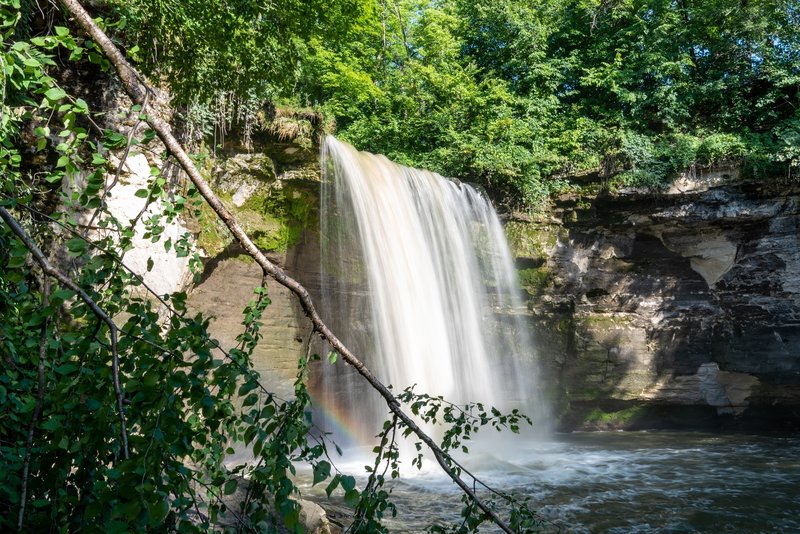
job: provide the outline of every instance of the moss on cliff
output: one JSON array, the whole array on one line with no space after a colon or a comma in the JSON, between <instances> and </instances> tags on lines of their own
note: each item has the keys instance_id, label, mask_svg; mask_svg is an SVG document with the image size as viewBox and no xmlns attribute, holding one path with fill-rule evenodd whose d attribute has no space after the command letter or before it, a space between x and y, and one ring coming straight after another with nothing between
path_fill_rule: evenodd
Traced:
<instances>
[{"instance_id":1,"label":"moss on cliff","mask_svg":"<svg viewBox=\"0 0 800 534\"><path fill-rule=\"evenodd\" d=\"M510 247L514 256L518 258L528 258L541 263L545 262L549 256L551 251L556 245L558 238L558 228L553 226L523 222L511 221L506 224L505 228Z\"/></svg>"},{"instance_id":2,"label":"moss on cliff","mask_svg":"<svg viewBox=\"0 0 800 534\"><path fill-rule=\"evenodd\" d=\"M611 428L616 429L625 428L642 415L645 411L643 406L636 405L628 408L614 411L605 411L600 408L596 408L590 411L584 418L584 424L601 428Z\"/></svg>"},{"instance_id":3,"label":"moss on cliff","mask_svg":"<svg viewBox=\"0 0 800 534\"><path fill-rule=\"evenodd\" d=\"M207 203L203 202L198 210L188 217L187 223L189 227L197 236L197 246L201 249L209 256L215 256L222 252L225 248L232 240L228 229ZM229 195L225 200L224 195L217 193L225 206L231 206Z\"/></svg>"},{"instance_id":4,"label":"moss on cliff","mask_svg":"<svg viewBox=\"0 0 800 534\"><path fill-rule=\"evenodd\" d=\"M316 222L317 205L317 198L309 189L290 183L285 183L281 189L265 189L250 197L241 208L241 213L245 213L254 220L250 231L256 245L265 250L283 252L298 242L303 230L309 227Z\"/></svg>"},{"instance_id":5,"label":"moss on cliff","mask_svg":"<svg viewBox=\"0 0 800 534\"><path fill-rule=\"evenodd\" d=\"M547 288L552 282L552 274L545 266L537 268L522 269L518 271L518 275L520 284L526 292L532 296L538 296L544 293Z\"/></svg>"},{"instance_id":6,"label":"moss on cliff","mask_svg":"<svg viewBox=\"0 0 800 534\"><path fill-rule=\"evenodd\" d=\"M217 175L214 189L221 200L237 219L259 248L265 251L282 253L298 242L304 230L318 223L318 185L308 178L316 176L315 161L289 170L281 177L275 176L275 166L271 159L263 154L240 154L224 160L213 162L206 166L207 172ZM192 218L191 225L197 236L198 245L210 258L222 253L232 242L229 232L205 203Z\"/></svg>"}]
</instances>

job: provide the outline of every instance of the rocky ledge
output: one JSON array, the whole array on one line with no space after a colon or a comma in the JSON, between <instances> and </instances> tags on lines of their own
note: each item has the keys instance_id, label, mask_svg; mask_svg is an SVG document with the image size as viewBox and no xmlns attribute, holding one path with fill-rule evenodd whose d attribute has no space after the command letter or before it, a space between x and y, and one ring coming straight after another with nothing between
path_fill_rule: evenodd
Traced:
<instances>
[{"instance_id":1,"label":"rocky ledge","mask_svg":"<svg viewBox=\"0 0 800 534\"><path fill-rule=\"evenodd\" d=\"M542 372L555 387L563 429L594 429L672 427L794 429L800 422L800 184L777 180L743 181L733 169L722 169L697 177L681 177L669 191L655 193L635 190L565 195L555 201L551 211L535 221L511 222L506 226L519 262L521 281L530 295L531 322L537 334Z\"/></svg>"}]
</instances>

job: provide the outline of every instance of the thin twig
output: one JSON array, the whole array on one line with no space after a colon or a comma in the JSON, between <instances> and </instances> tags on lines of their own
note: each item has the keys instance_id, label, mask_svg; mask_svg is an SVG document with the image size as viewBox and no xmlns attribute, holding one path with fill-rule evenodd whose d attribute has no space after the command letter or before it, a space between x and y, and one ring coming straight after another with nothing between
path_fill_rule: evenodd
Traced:
<instances>
[{"instance_id":1,"label":"thin twig","mask_svg":"<svg viewBox=\"0 0 800 534\"><path fill-rule=\"evenodd\" d=\"M41 309L44 316L40 332L39 349L39 357L37 373L37 396L35 406L29 426L28 431L20 494L20 506L18 516L17 528L21 533L23 528L30 468L30 463L32 452L34 433L40 417L44 402L45 378L45 371L46 349L48 334L49 316L45 310L49 306L50 286L50 279L45 276L42 281L42 300Z\"/></svg>"},{"instance_id":2,"label":"thin twig","mask_svg":"<svg viewBox=\"0 0 800 534\"><path fill-rule=\"evenodd\" d=\"M89 295L67 276L52 266L39 248L14 218L4 207L0 206L0 216L12 230L23 242L43 271L46 275L56 279L62 284L75 292L92 311L94 315L108 326L111 340L112 360L112 371L113 385L116 397L121 427L121 435L124 460L129 458L128 438L124 408L124 398L120 383L119 358L117 347L118 335L118 329L113 321L94 301Z\"/></svg>"}]
</instances>

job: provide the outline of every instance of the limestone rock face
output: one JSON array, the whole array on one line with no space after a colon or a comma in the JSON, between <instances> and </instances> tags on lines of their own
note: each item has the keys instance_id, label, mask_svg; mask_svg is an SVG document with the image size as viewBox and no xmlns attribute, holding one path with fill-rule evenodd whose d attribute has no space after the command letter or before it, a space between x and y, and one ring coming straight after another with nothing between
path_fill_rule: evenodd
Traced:
<instances>
[{"instance_id":1,"label":"limestone rock face","mask_svg":"<svg viewBox=\"0 0 800 534\"><path fill-rule=\"evenodd\" d=\"M293 394L293 384L297 370L298 357L304 355L310 332L310 325L305 322L296 305L296 300L288 290L276 282L268 280L268 295L271 302L262 317L262 329L263 337L252 356L254 368L261 376L261 382L270 391L283 398L291 398ZM256 297L254 290L262 283L261 268L252 261L248 262L235 258L228 258L206 266L204 279L192 289L187 304L194 310L202 313L211 319L209 331L224 347L236 347L236 337L242 332L243 308Z\"/></svg>"},{"instance_id":2,"label":"limestone rock face","mask_svg":"<svg viewBox=\"0 0 800 534\"><path fill-rule=\"evenodd\" d=\"M269 259L312 288L318 284L319 258L318 223L319 183L317 151L297 148L290 143L276 141L267 145L256 144L250 153L233 152L219 156L214 165L212 183L221 197ZM205 258L202 277L190 290L187 305L210 319L209 332L225 347L236 347L236 338L243 330L243 309L256 298L254 291L262 282L262 270L225 234L226 240L215 242L216 250ZM255 370L260 373L262 385L283 399L293 398L299 358L306 356L311 338L311 324L305 316L295 296L287 289L270 278L267 283L270 302L262 317L262 338L252 356ZM204 233L216 232L215 227L201 227L199 240L201 244L210 241Z\"/></svg>"},{"instance_id":3,"label":"limestone rock face","mask_svg":"<svg viewBox=\"0 0 800 534\"><path fill-rule=\"evenodd\" d=\"M636 428L697 426L706 429L728 426L782 429L800 426L800 185L765 181L758 183L740 180L734 168L682 177L665 193L632 190L589 196L566 195L555 201L551 209L535 219L507 221L506 230L518 264L520 283L529 295L529 323L534 331L544 383L555 398L562 428ZM215 186L272 258L308 288L313 298L319 298L320 271L318 216L319 171L316 150L287 143L274 143L217 161ZM258 267L243 259L234 244L221 242L219 250L206 259L203 280L191 291L189 305L212 316L211 333L230 346L241 329L241 313L262 278ZM310 327L292 294L270 281L270 304L264 317L264 336L254 358L267 386L282 395L290 395L298 358L308 353ZM286 240L270 238L273 228L286 229ZM300 226L286 217L304 216ZM277 206L284 211L268 213ZM312 345L311 352L324 350Z\"/></svg>"},{"instance_id":4,"label":"limestone rock face","mask_svg":"<svg viewBox=\"0 0 800 534\"><path fill-rule=\"evenodd\" d=\"M534 223L510 222L508 228L522 272L521 281L531 296L529 304L545 374L561 383L561 407L572 414L566 418L569 427L582 426L574 411L602 405L612 410L645 403L664 407L691 406L733 418L734 423L795 427L800 419L800 188L797 184L740 182L732 171L723 177L714 175L692 181L685 178L664 194L644 194L633 191L587 198L565 196L556 203L551 213ZM541 244L530 247L531 239Z\"/></svg>"},{"instance_id":5,"label":"limestone rock face","mask_svg":"<svg viewBox=\"0 0 800 534\"><path fill-rule=\"evenodd\" d=\"M154 178L151 169L158 169L163 173L167 167L159 155L164 153L164 146L157 138L146 145L134 145L123 162L113 155L109 155L104 202L108 212L124 226L130 225L134 233L132 240L133 247L124 254L123 263L143 279L145 284L159 296L183 289L191 276L189 270L189 257L177 257L174 250L177 243L191 244L194 238L182 219L164 220L159 239L155 241L148 235L149 231L146 221L155 214L162 211L158 201L149 203L145 198L136 195L137 191L148 189ZM148 125L138 120L136 113L109 113L104 114L102 124L108 128L125 132L134 130L135 137L142 137ZM98 95L92 94L100 100L96 104L99 109L114 110L131 110L132 103L117 83L109 82L107 90ZM110 231L98 226L96 210L87 209L71 213L78 223L86 227L90 237L100 237ZM167 96L162 90L155 90L156 99L152 100L149 111L168 121L171 111L166 103ZM62 191L68 195L80 188L76 187L85 177L78 175L66 176L62 184ZM166 241L170 243L169 250L165 247Z\"/></svg>"}]
</instances>

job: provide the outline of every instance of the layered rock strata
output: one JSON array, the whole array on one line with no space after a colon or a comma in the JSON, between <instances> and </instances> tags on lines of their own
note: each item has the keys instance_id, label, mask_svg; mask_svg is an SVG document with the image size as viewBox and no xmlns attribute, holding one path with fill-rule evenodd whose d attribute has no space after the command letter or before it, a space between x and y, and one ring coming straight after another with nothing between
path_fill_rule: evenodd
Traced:
<instances>
[{"instance_id":1,"label":"layered rock strata","mask_svg":"<svg viewBox=\"0 0 800 534\"><path fill-rule=\"evenodd\" d=\"M518 256L522 282L530 295L531 324L537 333L542 372L554 379L564 428L633 428L668 426L794 428L800 416L800 186L776 181L741 181L730 171L693 179L683 177L666 193L631 191L584 196L568 194L556 200L552 211L535 222L509 222L508 232Z\"/></svg>"}]
</instances>

